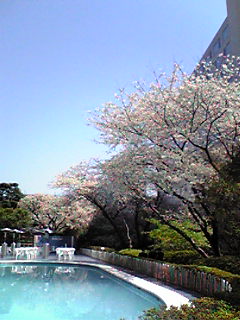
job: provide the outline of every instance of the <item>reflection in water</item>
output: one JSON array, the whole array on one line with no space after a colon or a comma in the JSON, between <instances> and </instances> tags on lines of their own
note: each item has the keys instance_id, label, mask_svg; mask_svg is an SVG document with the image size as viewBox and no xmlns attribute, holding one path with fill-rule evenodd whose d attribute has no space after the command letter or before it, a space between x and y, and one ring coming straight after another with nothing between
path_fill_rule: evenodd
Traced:
<instances>
[{"instance_id":1,"label":"reflection in water","mask_svg":"<svg viewBox=\"0 0 240 320\"><path fill-rule=\"evenodd\" d=\"M55 269L55 273L60 273L58 274L65 273L73 273L75 272L74 268L70 267L58 267Z\"/></svg>"},{"instance_id":2,"label":"reflection in water","mask_svg":"<svg viewBox=\"0 0 240 320\"><path fill-rule=\"evenodd\" d=\"M36 269L37 267L36 266L20 265L15 265L13 266L12 267L11 272L13 273L24 274L33 272L35 268Z\"/></svg>"},{"instance_id":3,"label":"reflection in water","mask_svg":"<svg viewBox=\"0 0 240 320\"><path fill-rule=\"evenodd\" d=\"M0 266L0 320L89 320L119 320L122 316L127 320L136 320L143 310L158 306L160 301L152 296L104 272L97 268L92 267L78 266L77 267L53 265L4 265Z\"/></svg>"}]
</instances>

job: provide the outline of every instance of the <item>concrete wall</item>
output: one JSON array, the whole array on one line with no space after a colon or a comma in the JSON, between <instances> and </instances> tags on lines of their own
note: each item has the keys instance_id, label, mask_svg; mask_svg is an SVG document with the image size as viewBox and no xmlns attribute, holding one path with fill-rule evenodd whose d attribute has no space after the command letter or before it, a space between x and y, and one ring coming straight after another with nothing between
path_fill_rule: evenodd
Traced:
<instances>
[{"instance_id":1,"label":"concrete wall","mask_svg":"<svg viewBox=\"0 0 240 320\"><path fill-rule=\"evenodd\" d=\"M232 54L235 55L240 56L240 0L227 0L227 11L229 24L230 30L230 35Z\"/></svg>"}]
</instances>

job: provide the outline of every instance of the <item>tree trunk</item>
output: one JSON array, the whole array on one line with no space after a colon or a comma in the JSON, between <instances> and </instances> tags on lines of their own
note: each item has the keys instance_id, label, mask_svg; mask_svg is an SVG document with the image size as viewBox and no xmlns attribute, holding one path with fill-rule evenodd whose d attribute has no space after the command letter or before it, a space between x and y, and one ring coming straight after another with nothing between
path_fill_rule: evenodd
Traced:
<instances>
[{"instance_id":1,"label":"tree trunk","mask_svg":"<svg viewBox=\"0 0 240 320\"><path fill-rule=\"evenodd\" d=\"M135 245L136 248L141 248L142 246L142 238L140 230L139 221L139 206L137 205L136 207L134 219L135 230L137 242Z\"/></svg>"},{"instance_id":2,"label":"tree trunk","mask_svg":"<svg viewBox=\"0 0 240 320\"><path fill-rule=\"evenodd\" d=\"M129 241L129 247L131 250L133 246L132 245L132 240L130 235L130 231L127 223L124 217L123 219L124 223L126 227L127 233L127 237Z\"/></svg>"},{"instance_id":3,"label":"tree trunk","mask_svg":"<svg viewBox=\"0 0 240 320\"><path fill-rule=\"evenodd\" d=\"M215 256L221 256L219 233L219 226L217 221L215 220L213 220L211 224L212 228L212 233L213 231L210 242L213 252ZM224 227L223 225L222 227Z\"/></svg>"}]
</instances>

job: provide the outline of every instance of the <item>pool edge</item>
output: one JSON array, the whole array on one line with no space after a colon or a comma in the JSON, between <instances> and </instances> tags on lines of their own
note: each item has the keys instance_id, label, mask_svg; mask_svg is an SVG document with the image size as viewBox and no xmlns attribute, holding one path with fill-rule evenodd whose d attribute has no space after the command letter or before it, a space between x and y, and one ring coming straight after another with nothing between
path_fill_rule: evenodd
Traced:
<instances>
[{"instance_id":1,"label":"pool edge","mask_svg":"<svg viewBox=\"0 0 240 320\"><path fill-rule=\"evenodd\" d=\"M97 262L91 262L69 261L63 261L33 260L1 260L0 264L52 264L67 265L78 266L76 265L92 266L103 270L108 273L141 289L155 296L163 301L167 307L174 306L179 307L184 304L188 304L196 297L182 290L177 290L164 284L158 284L154 283L149 280L141 278L139 276L131 274L124 270L119 269L118 267L99 263Z\"/></svg>"}]
</instances>

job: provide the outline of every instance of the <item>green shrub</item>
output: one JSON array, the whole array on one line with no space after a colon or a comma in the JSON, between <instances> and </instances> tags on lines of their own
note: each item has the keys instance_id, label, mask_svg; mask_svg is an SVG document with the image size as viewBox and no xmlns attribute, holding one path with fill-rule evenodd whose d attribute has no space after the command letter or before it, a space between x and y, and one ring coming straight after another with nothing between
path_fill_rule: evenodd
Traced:
<instances>
[{"instance_id":1,"label":"green shrub","mask_svg":"<svg viewBox=\"0 0 240 320\"><path fill-rule=\"evenodd\" d=\"M240 311L237 310L224 301L211 298L201 298L193 300L190 305L184 305L180 308L174 307L172 306L168 309L165 307L158 309L152 309L145 312L143 316L140 317L141 320L203 320L239 320L240 316Z\"/></svg>"},{"instance_id":2,"label":"green shrub","mask_svg":"<svg viewBox=\"0 0 240 320\"><path fill-rule=\"evenodd\" d=\"M165 251L164 254L164 261L179 264L195 264L195 261L201 257L196 251L192 250L182 250L178 251Z\"/></svg>"},{"instance_id":3,"label":"green shrub","mask_svg":"<svg viewBox=\"0 0 240 320\"><path fill-rule=\"evenodd\" d=\"M135 257L136 257L140 256L138 255L143 251L138 249L134 249L126 248L128 249L123 249L118 252L120 254L127 255Z\"/></svg>"},{"instance_id":4,"label":"green shrub","mask_svg":"<svg viewBox=\"0 0 240 320\"><path fill-rule=\"evenodd\" d=\"M150 259L158 260L163 261L164 254L160 248L154 248L150 250L145 250L140 253L139 256L140 257Z\"/></svg>"},{"instance_id":5,"label":"green shrub","mask_svg":"<svg viewBox=\"0 0 240 320\"><path fill-rule=\"evenodd\" d=\"M224 256L222 257L212 257L204 259L204 258L199 259L195 261L196 264L203 265L211 267L215 267L220 269L223 270L230 272L234 274L240 274L240 257L234 256Z\"/></svg>"},{"instance_id":6,"label":"green shrub","mask_svg":"<svg viewBox=\"0 0 240 320\"><path fill-rule=\"evenodd\" d=\"M169 227L160 223L157 219L150 219L152 224L156 225L156 228L152 230L149 234L150 238L156 243L156 245L160 246L163 251L171 251L188 250L190 245L188 241L184 239L181 235ZM198 228L195 224L188 220L180 223L176 221L172 223L177 227L184 230L195 242L198 245L202 247L207 248L207 243L206 239L203 234Z\"/></svg>"},{"instance_id":7,"label":"green shrub","mask_svg":"<svg viewBox=\"0 0 240 320\"><path fill-rule=\"evenodd\" d=\"M231 273L217 268L204 266L194 265L183 265L183 267L189 269L203 272L214 275L219 278L222 278L226 280L231 284L232 290L231 292L221 293L216 294L215 297L223 299L229 302L233 305L240 306L240 275Z\"/></svg>"}]
</instances>

